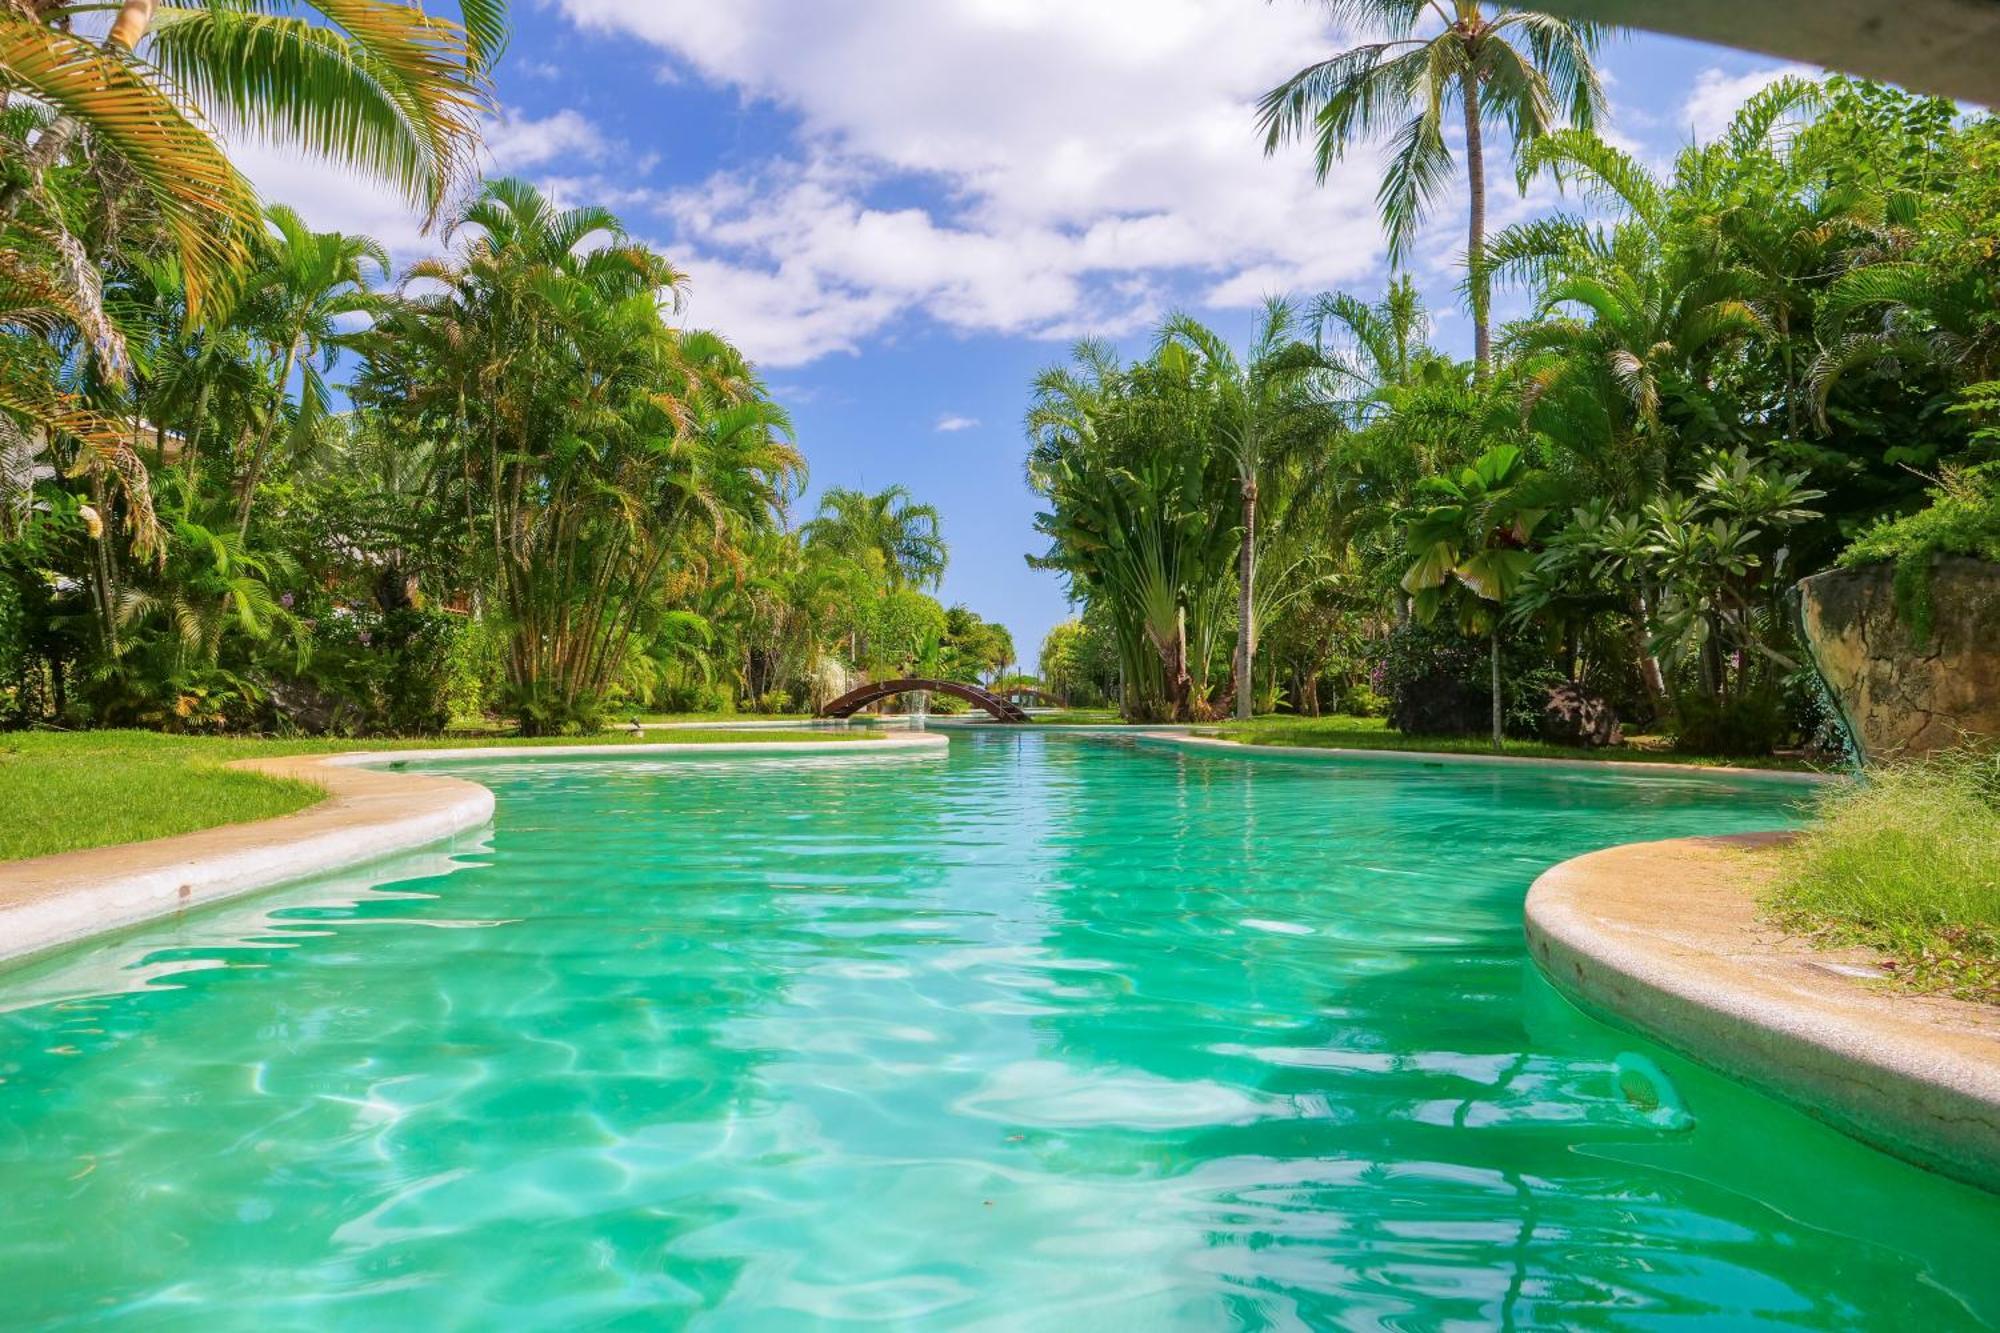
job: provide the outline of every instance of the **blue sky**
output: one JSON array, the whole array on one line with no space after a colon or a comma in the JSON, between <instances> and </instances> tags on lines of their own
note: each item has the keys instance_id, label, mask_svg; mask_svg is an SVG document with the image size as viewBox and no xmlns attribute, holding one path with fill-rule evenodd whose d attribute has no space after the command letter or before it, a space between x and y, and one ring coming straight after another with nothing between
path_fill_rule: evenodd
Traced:
<instances>
[{"instance_id":1,"label":"blue sky","mask_svg":"<svg viewBox=\"0 0 2000 1333\"><path fill-rule=\"evenodd\" d=\"M1265 295L1342 288L1373 298L1387 277L1374 208L1374 154L1356 153L1323 188L1299 151L1265 159L1250 109L1257 95L1298 66L1345 44L1314 6L1282 0L518 0L513 42L497 76L501 115L487 128L491 173L526 176L569 202L604 203L691 275L687 322L724 331L748 351L793 414L813 473L804 512L824 487L904 485L942 510L953 557L942 595L1007 624L1030 665L1044 631L1067 613L1055 578L1026 569L1036 502L1021 480L1022 420L1030 377L1084 333L1112 337L1136 351L1161 311L1183 307L1240 337ZM1608 136L1662 165L1690 138L1714 133L1737 103L1786 67L1732 51L1636 34L1617 39L1603 55L1614 112ZM266 198L293 204L319 227L372 233L405 260L434 248L408 212L382 191L260 144L238 146ZM1469 352L1469 325L1453 301L1464 201L1443 205L1412 262L1448 346ZM1502 166L1492 210L1496 226L1555 205L1547 187L1521 200Z\"/></svg>"}]
</instances>

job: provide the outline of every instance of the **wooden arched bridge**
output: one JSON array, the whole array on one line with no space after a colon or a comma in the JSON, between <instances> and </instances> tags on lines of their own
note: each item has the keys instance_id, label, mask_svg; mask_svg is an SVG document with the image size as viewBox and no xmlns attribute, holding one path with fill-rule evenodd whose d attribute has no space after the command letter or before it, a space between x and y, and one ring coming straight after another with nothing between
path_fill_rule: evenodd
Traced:
<instances>
[{"instance_id":1,"label":"wooden arched bridge","mask_svg":"<svg viewBox=\"0 0 2000 1333\"><path fill-rule=\"evenodd\" d=\"M919 692L949 695L966 701L984 710L997 721L1005 723L1025 723L1030 719L1019 705L980 687L959 682L919 678L903 678L864 684L831 701L819 710L819 716L827 718L846 718L872 703L900 694Z\"/></svg>"}]
</instances>

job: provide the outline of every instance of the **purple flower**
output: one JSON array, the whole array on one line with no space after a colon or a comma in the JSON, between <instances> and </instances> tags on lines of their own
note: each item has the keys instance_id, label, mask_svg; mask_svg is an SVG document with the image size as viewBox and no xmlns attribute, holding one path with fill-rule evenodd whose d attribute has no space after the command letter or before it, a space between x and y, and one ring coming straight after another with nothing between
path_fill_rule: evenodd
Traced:
<instances>
[{"instance_id":1,"label":"purple flower","mask_svg":"<svg viewBox=\"0 0 2000 1333\"><path fill-rule=\"evenodd\" d=\"M293 593L287 592L282 594L279 600L281 605L287 609L291 609L294 605L295 599Z\"/></svg>"},{"instance_id":2,"label":"purple flower","mask_svg":"<svg viewBox=\"0 0 2000 1333\"><path fill-rule=\"evenodd\" d=\"M364 646L372 645L372 633L367 630L361 630L358 635L360 643Z\"/></svg>"}]
</instances>

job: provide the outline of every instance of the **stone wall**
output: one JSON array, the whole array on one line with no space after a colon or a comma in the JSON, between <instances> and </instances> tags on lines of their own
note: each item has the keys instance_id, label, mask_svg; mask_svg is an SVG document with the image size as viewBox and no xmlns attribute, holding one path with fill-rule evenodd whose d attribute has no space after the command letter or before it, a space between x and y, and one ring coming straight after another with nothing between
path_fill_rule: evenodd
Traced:
<instances>
[{"instance_id":1,"label":"stone wall","mask_svg":"<svg viewBox=\"0 0 2000 1333\"><path fill-rule=\"evenodd\" d=\"M1974 740L2000 741L2000 564L1964 558L1942 558L1931 571L1931 632L1922 643L1896 607L1893 565L1827 571L1799 583L1801 624L1815 662L1844 714L1852 737L1866 760L1913 757Z\"/></svg>"}]
</instances>

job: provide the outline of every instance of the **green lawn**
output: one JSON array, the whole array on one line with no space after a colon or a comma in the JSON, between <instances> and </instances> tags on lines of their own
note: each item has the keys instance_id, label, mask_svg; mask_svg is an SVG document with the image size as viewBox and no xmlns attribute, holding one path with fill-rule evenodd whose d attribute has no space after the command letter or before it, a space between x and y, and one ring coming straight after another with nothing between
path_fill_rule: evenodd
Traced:
<instances>
[{"instance_id":1,"label":"green lawn","mask_svg":"<svg viewBox=\"0 0 2000 1333\"><path fill-rule=\"evenodd\" d=\"M1197 734L1213 735L1254 745L1284 745L1455 754L1493 754L1489 738L1409 736L1389 729L1384 719L1345 716L1311 717L1261 717L1247 722L1227 722L1197 729ZM1684 754L1669 748L1661 738L1633 737L1620 747L1586 750L1528 741L1506 740L1502 753L1508 757L1668 763L1804 771L1812 766L1785 757L1731 758Z\"/></svg>"},{"instance_id":2,"label":"green lawn","mask_svg":"<svg viewBox=\"0 0 2000 1333\"><path fill-rule=\"evenodd\" d=\"M1783 869L1768 904L1783 926L1827 944L1861 944L1889 956L1896 980L1918 990L1945 990L1965 998L2000 1004L2000 754L1941 755L1924 762L1871 769L1868 782L1831 789L1821 795L1817 821L1780 853Z\"/></svg>"},{"instance_id":3,"label":"green lawn","mask_svg":"<svg viewBox=\"0 0 2000 1333\"><path fill-rule=\"evenodd\" d=\"M812 714L799 713L717 712L647 712L638 714L638 719L644 723L741 722L791 721L803 724L812 721ZM608 725L623 725L630 719L631 714L613 714L608 719Z\"/></svg>"},{"instance_id":4,"label":"green lawn","mask_svg":"<svg viewBox=\"0 0 2000 1333\"><path fill-rule=\"evenodd\" d=\"M884 733L861 730L769 730L753 732L690 729L633 736L617 730L590 737L517 738L498 736L355 740L328 739L284 740L174 736L138 731L0 733L0 861L159 837L290 813L314 804L323 793L315 786L226 769L226 762L243 757L356 751L590 744L697 744L788 741L842 742L877 738Z\"/></svg>"},{"instance_id":5,"label":"green lawn","mask_svg":"<svg viewBox=\"0 0 2000 1333\"><path fill-rule=\"evenodd\" d=\"M1122 725L1122 719L1115 708L1090 709L1082 708L1071 708L1031 714L1031 722L1043 725Z\"/></svg>"}]
</instances>

